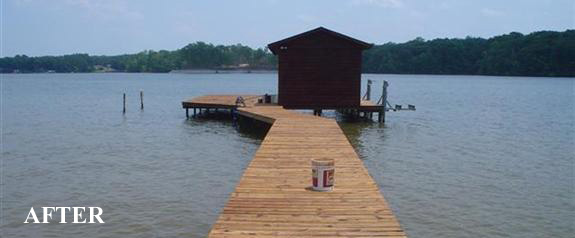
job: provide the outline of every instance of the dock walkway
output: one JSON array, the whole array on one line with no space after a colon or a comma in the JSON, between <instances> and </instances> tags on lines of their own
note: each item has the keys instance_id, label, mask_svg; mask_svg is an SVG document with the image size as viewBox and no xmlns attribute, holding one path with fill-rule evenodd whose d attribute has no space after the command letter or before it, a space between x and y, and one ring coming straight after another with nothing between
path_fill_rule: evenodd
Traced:
<instances>
[{"instance_id":1,"label":"dock walkway","mask_svg":"<svg viewBox=\"0 0 575 238\"><path fill-rule=\"evenodd\" d=\"M238 109L240 115L271 123L271 127L257 152L230 197L219 218L209 234L210 238L239 237L384 237L390 238L406 236L369 173L335 120L300 113L284 109L279 106L265 106L249 105ZM335 159L335 183L334 190L330 192L318 192L310 190L311 180L311 160L326 158Z\"/></svg>"}]
</instances>

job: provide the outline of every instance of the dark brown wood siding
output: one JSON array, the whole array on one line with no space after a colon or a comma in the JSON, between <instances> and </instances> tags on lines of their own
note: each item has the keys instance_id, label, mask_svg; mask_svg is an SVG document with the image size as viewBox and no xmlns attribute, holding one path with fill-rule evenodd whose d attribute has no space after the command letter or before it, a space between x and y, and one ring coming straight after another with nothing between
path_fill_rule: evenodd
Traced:
<instances>
[{"instance_id":1,"label":"dark brown wood siding","mask_svg":"<svg viewBox=\"0 0 575 238\"><path fill-rule=\"evenodd\" d=\"M361 49L353 48L288 48L279 52L279 72L278 95L278 103L287 108L356 107L360 105L361 67Z\"/></svg>"},{"instance_id":2,"label":"dark brown wood siding","mask_svg":"<svg viewBox=\"0 0 575 238\"><path fill-rule=\"evenodd\" d=\"M287 108L294 108L311 109L356 107L360 106L361 69L362 51L372 46L371 45L321 27L271 44L270 48L278 57L278 103Z\"/></svg>"}]
</instances>

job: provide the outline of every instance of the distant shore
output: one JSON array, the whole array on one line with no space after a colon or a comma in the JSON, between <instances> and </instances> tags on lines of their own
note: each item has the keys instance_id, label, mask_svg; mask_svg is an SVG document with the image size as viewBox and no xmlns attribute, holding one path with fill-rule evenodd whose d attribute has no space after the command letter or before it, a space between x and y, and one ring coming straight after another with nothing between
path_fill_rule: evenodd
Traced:
<instances>
[{"instance_id":1,"label":"distant shore","mask_svg":"<svg viewBox=\"0 0 575 238\"><path fill-rule=\"evenodd\" d=\"M104 71L82 72L52 72L48 71L44 72L14 72L8 73L4 72L0 72L0 74L72 74L101 73L113 73L111 74L118 73L158 73L163 74L167 73L182 74L260 74L277 73L277 70L252 69L243 69L239 70L233 69L192 69L190 70L174 70L167 72L138 72L116 71Z\"/></svg>"},{"instance_id":2,"label":"distant shore","mask_svg":"<svg viewBox=\"0 0 575 238\"><path fill-rule=\"evenodd\" d=\"M31 74L120 74L124 73L129 74L277 74L278 70L227 70L205 69L195 69L191 70L173 70L169 72L137 72L115 71L105 71L83 72L26 72L10 73L0 72L0 75L8 75ZM409 75L417 75L440 76L473 76L482 77L480 76L489 77L504 77L527 78L525 77L534 78L568 78L573 79L575 77L571 76L556 76L520 75L499 75L477 74L429 74L407 73L382 73L366 72L362 72L362 75Z\"/></svg>"},{"instance_id":3,"label":"distant shore","mask_svg":"<svg viewBox=\"0 0 575 238\"><path fill-rule=\"evenodd\" d=\"M245 73L247 74L252 73L256 74L269 73L277 73L277 70L254 69L253 69L189 69L185 70L173 70L168 73L190 74L230 74Z\"/></svg>"}]
</instances>

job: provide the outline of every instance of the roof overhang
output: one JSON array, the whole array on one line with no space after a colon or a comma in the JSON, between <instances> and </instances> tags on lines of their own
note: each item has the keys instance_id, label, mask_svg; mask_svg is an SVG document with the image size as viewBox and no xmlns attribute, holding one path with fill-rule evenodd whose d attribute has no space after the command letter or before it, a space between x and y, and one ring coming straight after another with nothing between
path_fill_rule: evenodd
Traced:
<instances>
[{"instance_id":1,"label":"roof overhang","mask_svg":"<svg viewBox=\"0 0 575 238\"><path fill-rule=\"evenodd\" d=\"M298 39L320 32L329 34L333 36L350 42L358 46L358 48L367 49L371 48L374 45L348 36L328 29L323 27L319 27L314 29L286 38L285 39L268 44L268 48L272 51L272 53L277 55L277 53L281 46L287 44L292 41Z\"/></svg>"}]
</instances>

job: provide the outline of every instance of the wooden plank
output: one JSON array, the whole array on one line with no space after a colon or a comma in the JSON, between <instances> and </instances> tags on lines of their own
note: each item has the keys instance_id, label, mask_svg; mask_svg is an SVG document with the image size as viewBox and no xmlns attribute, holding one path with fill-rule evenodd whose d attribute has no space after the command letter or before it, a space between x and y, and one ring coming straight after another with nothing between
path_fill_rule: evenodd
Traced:
<instances>
[{"instance_id":1,"label":"wooden plank","mask_svg":"<svg viewBox=\"0 0 575 238\"><path fill-rule=\"evenodd\" d=\"M182 102L183 108L228 108L226 109L236 108L236 100L239 96L243 97L246 105L248 106L252 106L256 104L258 99L262 96L254 95L208 95L206 96L202 96L189 99Z\"/></svg>"},{"instance_id":2,"label":"wooden plank","mask_svg":"<svg viewBox=\"0 0 575 238\"><path fill-rule=\"evenodd\" d=\"M273 123L268 133L230 198L210 232L209 237L319 237L407 237L385 201L378 188L337 123L333 120L286 110L279 106L254 106L237 109L239 114L269 123ZM310 190L311 180L311 162L312 158L330 158L335 160L336 173L335 189L330 192L317 192ZM372 104L362 102L362 105L373 106Z\"/></svg>"},{"instance_id":3,"label":"wooden plank","mask_svg":"<svg viewBox=\"0 0 575 238\"><path fill-rule=\"evenodd\" d=\"M388 206L377 185L370 176L367 170L339 126L334 120L291 111L278 106L256 104L260 96L250 95L240 95L246 100L246 107L236 107L235 102L238 95L209 95L195 98L182 102L183 108L237 108L238 114L268 123L272 125L261 145L240 180L209 234L210 238L229 237L386 237L406 237L399 223ZM334 160L336 169L334 190L330 192L317 192L311 190L311 159L329 158ZM369 101L362 100L358 109L362 111L378 110L381 106Z\"/></svg>"}]
</instances>

